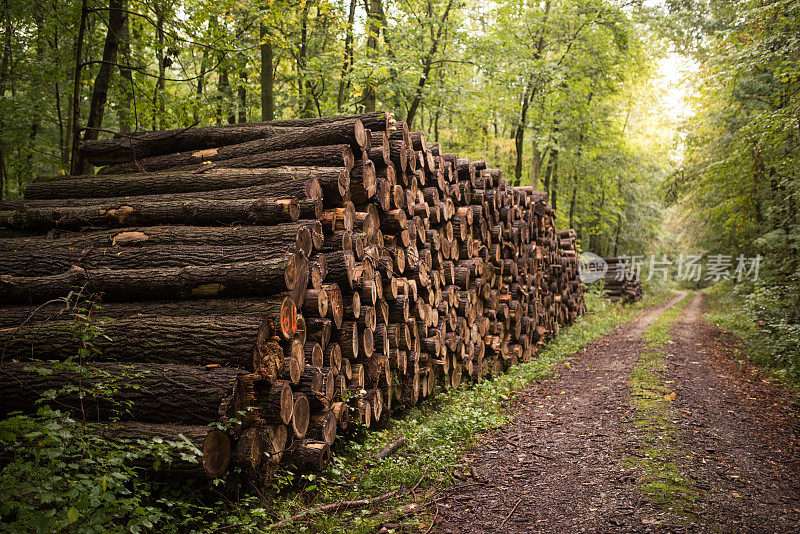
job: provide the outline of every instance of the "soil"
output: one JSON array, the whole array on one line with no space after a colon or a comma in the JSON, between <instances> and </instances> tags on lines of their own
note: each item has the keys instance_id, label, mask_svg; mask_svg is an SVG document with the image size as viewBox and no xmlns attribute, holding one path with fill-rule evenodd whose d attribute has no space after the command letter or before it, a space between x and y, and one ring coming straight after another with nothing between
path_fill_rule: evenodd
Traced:
<instances>
[{"instance_id":1,"label":"soil","mask_svg":"<svg viewBox=\"0 0 800 534\"><path fill-rule=\"evenodd\" d=\"M690 481L695 498L690 514L678 513L641 490L642 480L634 461L643 445L631 399L630 374L645 346L641 335L664 310L686 296L681 293L661 307L648 312L575 355L569 363L562 364L554 378L542 381L522 392L514 406L515 422L482 440L464 459L470 479L458 480L427 503L434 518L433 533L492 532L799 532L800 522L800 407L791 391L767 381L757 368L745 360L734 339L703 320L703 295L695 295L671 330L673 342L667 348L665 383L677 394L673 403L679 456L673 463Z\"/></svg>"}]
</instances>

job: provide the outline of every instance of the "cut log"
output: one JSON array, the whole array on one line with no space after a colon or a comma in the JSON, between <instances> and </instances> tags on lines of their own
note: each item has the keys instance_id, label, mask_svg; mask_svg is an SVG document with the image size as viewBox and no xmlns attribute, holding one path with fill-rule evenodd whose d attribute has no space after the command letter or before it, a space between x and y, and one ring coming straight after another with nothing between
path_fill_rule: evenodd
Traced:
<instances>
[{"instance_id":1,"label":"cut log","mask_svg":"<svg viewBox=\"0 0 800 534\"><path fill-rule=\"evenodd\" d=\"M305 290L305 285L299 286L298 281L305 279L307 284L307 262L300 252L279 259L235 264L216 264L204 266L188 266L180 268L161 268L118 270L85 270L76 266L61 275L33 277L0 276L0 302L19 304L36 303L64 297L73 290L83 288L84 294L101 294L104 300L113 301L156 299L207 298L246 295L270 295L286 290Z\"/></svg>"},{"instance_id":2,"label":"cut log","mask_svg":"<svg viewBox=\"0 0 800 534\"><path fill-rule=\"evenodd\" d=\"M310 419L310 408L308 398L302 393L293 393L293 399L294 401L293 408L292 429L295 437L301 439L304 437L307 431Z\"/></svg>"},{"instance_id":3,"label":"cut log","mask_svg":"<svg viewBox=\"0 0 800 534\"><path fill-rule=\"evenodd\" d=\"M222 431L200 426L153 424L132 422L126 423L112 423L90 427L92 431L97 431L105 438L115 442L126 443L136 446L141 442L158 447L168 447L169 459L165 463L162 456L141 458L137 463L153 470L155 462L164 463L158 470L164 470L170 474L193 475L200 475L210 478L218 478L226 472L231 458L231 444L227 435ZM195 455L194 460L186 459Z\"/></svg>"},{"instance_id":4,"label":"cut log","mask_svg":"<svg viewBox=\"0 0 800 534\"><path fill-rule=\"evenodd\" d=\"M357 147L359 151L369 146L369 140L360 121L356 119L326 124L309 128L288 130L280 135L235 144L231 144L197 150L189 150L142 158L130 162L111 165L102 170L102 174L125 173L144 171L157 171L175 167L182 167L210 162L217 162L238 159L240 160L270 152L312 149L316 147L341 145ZM293 164L307 165L314 163L300 162Z\"/></svg>"},{"instance_id":5,"label":"cut log","mask_svg":"<svg viewBox=\"0 0 800 534\"><path fill-rule=\"evenodd\" d=\"M288 463L301 471L308 471L315 472L324 470L330 461L331 455L329 445L323 441L307 440L299 440L292 443L287 452L288 459Z\"/></svg>"},{"instance_id":6,"label":"cut log","mask_svg":"<svg viewBox=\"0 0 800 534\"><path fill-rule=\"evenodd\" d=\"M111 197L122 197L193 193L214 191L228 189L242 189L281 183L286 181L316 177L325 194L339 193L343 198L349 186L349 173L345 168L315 167L279 167L262 169L202 169L196 172L166 172L111 175L68 176L60 179L36 179L25 188L25 200L66 199L85 199Z\"/></svg>"},{"instance_id":7,"label":"cut log","mask_svg":"<svg viewBox=\"0 0 800 534\"><path fill-rule=\"evenodd\" d=\"M79 207L29 208L8 212L0 212L0 226L22 230L47 230L53 228L76 230L84 228L108 226L113 227L178 224L191 225L218 225L241 224L273 225L297 220L300 214L300 207L297 200L260 198L236 200L195 200L155 202L123 201L90 205ZM321 216L322 205L318 201L313 209Z\"/></svg>"},{"instance_id":8,"label":"cut log","mask_svg":"<svg viewBox=\"0 0 800 534\"><path fill-rule=\"evenodd\" d=\"M211 168L263 168L280 167L296 165L332 167L345 167L348 171L353 168L355 160L353 153L348 145L330 145L319 147L306 147L274 152L264 152L254 155L218 161L207 165ZM194 165L175 169L188 171L197 170L201 166Z\"/></svg>"},{"instance_id":9,"label":"cut log","mask_svg":"<svg viewBox=\"0 0 800 534\"><path fill-rule=\"evenodd\" d=\"M86 269L132 269L212 265L217 264L260 262L283 257L286 253L286 247L267 247L260 245L233 245L229 246L211 245L202 246L194 245L163 245L132 247L124 247L118 246L77 248L69 246L58 246L60 241L49 241L47 246L40 249L28 246L21 250L0 255L0 274L23 276L51 275L63 273L74 265Z\"/></svg>"},{"instance_id":10,"label":"cut log","mask_svg":"<svg viewBox=\"0 0 800 534\"><path fill-rule=\"evenodd\" d=\"M100 421L114 418L150 423L178 423L192 425L205 425L219 420L228 410L238 376L247 371L222 367L204 368L178 365L97 363L85 366L80 370L75 364L68 366L58 363L19 363L6 361L0 367L0 389L4 392L0 412L4 416L13 411L34 412L39 406L36 402L45 391L52 390L65 392L47 402L52 408L68 411L80 419L84 416L87 421ZM77 386L76 390L64 390L65 386ZM48 372L43 375L36 369ZM79 391L85 393L81 399Z\"/></svg>"},{"instance_id":11,"label":"cut log","mask_svg":"<svg viewBox=\"0 0 800 534\"><path fill-rule=\"evenodd\" d=\"M223 227L218 228L183 226L166 226L140 227L92 232L82 232L58 234L56 238L48 237L24 237L0 239L0 255L17 253L25 254L32 249L48 250L62 247L83 249L89 247L173 245L227 246L256 245L285 251L297 247L308 256L313 248L312 232L322 234L320 222L297 221L268 227L257 226Z\"/></svg>"},{"instance_id":12,"label":"cut log","mask_svg":"<svg viewBox=\"0 0 800 534\"><path fill-rule=\"evenodd\" d=\"M266 343L271 333L269 326L261 318L242 316L208 317L186 316L182 317L142 316L97 323L103 334L94 339L88 354L83 354L83 361L110 361L194 365L198 366L215 365L260 371L262 361L277 359L278 355L270 352ZM80 338L69 333L81 329L81 324L69 321L53 321L0 331L0 341L5 357L23 361L33 358L43 360L64 360L76 357L82 346Z\"/></svg>"},{"instance_id":13,"label":"cut log","mask_svg":"<svg viewBox=\"0 0 800 534\"><path fill-rule=\"evenodd\" d=\"M324 442L331 446L335 439L337 427L335 413L331 410L324 410L322 413L311 415L308 431L305 437L315 440Z\"/></svg>"}]
</instances>

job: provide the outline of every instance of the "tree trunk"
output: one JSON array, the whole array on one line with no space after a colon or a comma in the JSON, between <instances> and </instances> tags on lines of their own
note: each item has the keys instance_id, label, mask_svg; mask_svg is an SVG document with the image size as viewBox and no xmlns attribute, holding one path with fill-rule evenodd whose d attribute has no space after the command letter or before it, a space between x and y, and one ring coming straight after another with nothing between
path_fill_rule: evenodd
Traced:
<instances>
[{"instance_id":1,"label":"tree trunk","mask_svg":"<svg viewBox=\"0 0 800 534\"><path fill-rule=\"evenodd\" d=\"M308 118L285 119L266 122L250 123L253 126L263 126L268 125L282 127L308 127L351 119L359 118L365 128L374 131L385 131L389 129L393 123L392 116L388 111L379 111L356 114L332 116Z\"/></svg>"},{"instance_id":2,"label":"tree trunk","mask_svg":"<svg viewBox=\"0 0 800 534\"><path fill-rule=\"evenodd\" d=\"M238 104L238 116L237 123L247 123L247 91L246 86L248 75L246 70L240 70L240 83L237 88Z\"/></svg>"},{"instance_id":3,"label":"tree trunk","mask_svg":"<svg viewBox=\"0 0 800 534\"><path fill-rule=\"evenodd\" d=\"M307 263L301 252L281 258L263 261L233 264L219 264L173 268L155 268L128 270L85 270L76 266L61 275L16 277L5 275L0 276L0 302L7 304L39 303L64 297L76 288L85 288L88 293L102 294L105 300L120 301L161 299L203 298L254 295L273 295L285 290L300 290L297 281L307 275Z\"/></svg>"},{"instance_id":4,"label":"tree trunk","mask_svg":"<svg viewBox=\"0 0 800 534\"><path fill-rule=\"evenodd\" d=\"M345 94L350 86L349 76L352 72L353 60L353 28L355 16L355 12L357 0L350 0L348 20L345 42L344 55L344 59L341 71L337 99L337 111L341 112L345 99Z\"/></svg>"},{"instance_id":5,"label":"tree trunk","mask_svg":"<svg viewBox=\"0 0 800 534\"><path fill-rule=\"evenodd\" d=\"M208 150L229 145L251 144L237 149L273 150L306 146L351 143L355 149L369 148L364 123L357 117L344 118L340 121L325 122L304 126L276 126L266 123L250 123L245 126L241 125L192 128L151 132L111 139L90 141L83 148L86 158L96 165L145 161L156 156L167 156L179 152ZM262 145L250 142L267 139L274 139ZM103 169L104 174L113 174L113 169ZM138 172L138 167L134 167L127 172Z\"/></svg>"},{"instance_id":6,"label":"tree trunk","mask_svg":"<svg viewBox=\"0 0 800 534\"><path fill-rule=\"evenodd\" d=\"M430 48L423 60L423 73L418 82L416 92L406 116L406 122L411 128L417 110L422 100L422 94L431 70L433 60L438 48L442 33L444 29L451 9L453 4L453 0L449 0L446 8L441 18L439 26Z\"/></svg>"},{"instance_id":7,"label":"tree trunk","mask_svg":"<svg viewBox=\"0 0 800 534\"><path fill-rule=\"evenodd\" d=\"M115 418L125 421L133 420L145 423L176 423L192 425L205 425L220 420L228 409L238 376L246 373L242 370L221 367L209 368L178 365L101 363L90 364L83 373L59 363L30 363L4 362L0 368L0 389L5 392L0 412L4 416L13 411L32 413L40 406L35 402L45 391L54 390L64 392L47 403L54 409L66 410L88 421L100 421ZM69 385L80 387L85 394L81 399L78 390L64 388ZM48 374L41 374L35 369L44 369L52 372Z\"/></svg>"},{"instance_id":8,"label":"tree trunk","mask_svg":"<svg viewBox=\"0 0 800 534\"><path fill-rule=\"evenodd\" d=\"M111 79L116 65L119 40L124 20L122 10L122 0L109 0L109 16L108 29L104 47L102 62L94 83L91 99L90 109L85 132L83 138L84 142L97 138L101 127ZM85 159L81 153L77 167L81 174L87 171ZM163 43L163 30L161 36Z\"/></svg>"},{"instance_id":9,"label":"tree trunk","mask_svg":"<svg viewBox=\"0 0 800 534\"><path fill-rule=\"evenodd\" d=\"M165 83L167 62L167 58L164 54L164 50L165 36L163 27L166 15L166 7L157 1L153 3L153 8L156 14L156 22L155 26L156 40L156 59L158 63L158 74L153 95L153 130L158 130L166 112L165 103Z\"/></svg>"},{"instance_id":10,"label":"tree trunk","mask_svg":"<svg viewBox=\"0 0 800 534\"><path fill-rule=\"evenodd\" d=\"M262 121L270 121L274 120L274 93L273 95L274 83L273 50L271 38L267 26L262 22L260 25L260 38L261 42L260 47L261 70L260 71L261 99Z\"/></svg>"},{"instance_id":11,"label":"tree trunk","mask_svg":"<svg viewBox=\"0 0 800 534\"><path fill-rule=\"evenodd\" d=\"M365 0L365 8L368 20L367 39L367 59L374 60L377 56L378 39L380 32L378 13L380 8L379 4L381 0ZM365 81L362 99L365 112L371 112L375 111L376 105L376 99L375 88L371 79L367 78Z\"/></svg>"},{"instance_id":12,"label":"tree trunk","mask_svg":"<svg viewBox=\"0 0 800 534\"><path fill-rule=\"evenodd\" d=\"M262 360L276 359L277 354L269 349L267 343L271 328L263 319L252 316L218 316L214 317L192 316L171 317L167 316L137 316L115 319L99 326L103 335L93 340L90 353L81 359L85 362L97 362L104 361L192 365L199 367L213 365L243 369L254 372L260 372ZM68 320L37 323L0 333L4 358L25 361L33 359L56 361L75 357L81 348L81 339L69 333L81 327L77 322Z\"/></svg>"},{"instance_id":13,"label":"tree trunk","mask_svg":"<svg viewBox=\"0 0 800 534\"><path fill-rule=\"evenodd\" d=\"M88 16L88 9L87 0L82 0L81 15L77 37L75 42L73 80L73 87L71 103L70 128L72 151L71 152L71 174L81 174L80 169L79 144L80 96L81 77L83 64L82 60L85 29Z\"/></svg>"},{"instance_id":14,"label":"tree trunk","mask_svg":"<svg viewBox=\"0 0 800 534\"><path fill-rule=\"evenodd\" d=\"M327 466L331 458L331 454L329 445L323 441L318 441L310 440L299 440L294 442L287 451L288 455L288 463L301 471L307 471L316 472L324 470Z\"/></svg>"},{"instance_id":15,"label":"tree trunk","mask_svg":"<svg viewBox=\"0 0 800 534\"><path fill-rule=\"evenodd\" d=\"M14 253L0 255L0 274L20 276L32 276L53 275L63 273L73 266L77 266L87 269L134 269L209 265L218 264L255 262L278 258L286 254L286 246L274 247L265 247L261 245L162 245L135 247L95 247L77 248L61 246L56 241L48 248L26 247Z\"/></svg>"},{"instance_id":16,"label":"tree trunk","mask_svg":"<svg viewBox=\"0 0 800 534\"><path fill-rule=\"evenodd\" d=\"M300 165L335 167L344 167L349 170L353 168L355 159L349 145L337 145L307 147L271 152L264 152L259 154L235 158L216 162L208 167L211 169L222 168L264 168ZM199 166L195 165L180 168L184 170L197 170Z\"/></svg>"},{"instance_id":17,"label":"tree trunk","mask_svg":"<svg viewBox=\"0 0 800 534\"><path fill-rule=\"evenodd\" d=\"M123 134L128 134L136 129L136 125L132 124L132 120L135 116L132 113L135 108L135 88L131 69L125 66L132 63L130 43L130 16L126 11L127 9L126 0L121 0L122 16L122 24L119 36L119 43L121 59L118 66L120 75L122 79L120 86L120 90L122 101L118 109L119 121L119 131Z\"/></svg>"}]
</instances>

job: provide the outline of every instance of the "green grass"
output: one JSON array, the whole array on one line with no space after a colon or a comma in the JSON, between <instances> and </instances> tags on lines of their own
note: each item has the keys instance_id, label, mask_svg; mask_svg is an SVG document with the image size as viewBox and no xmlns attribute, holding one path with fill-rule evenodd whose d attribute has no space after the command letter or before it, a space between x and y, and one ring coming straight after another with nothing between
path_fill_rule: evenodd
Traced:
<instances>
[{"instance_id":1,"label":"green grass","mask_svg":"<svg viewBox=\"0 0 800 534\"><path fill-rule=\"evenodd\" d=\"M639 490L649 499L680 519L686 521L696 519L693 509L698 496L690 476L682 472L675 460L685 455L678 443L677 430L673 422L676 416L674 405L675 393L670 389L666 373L666 348L672 343L670 331L691 298L691 294L667 310L649 327L643 337L648 349L640 355L637 362L629 377L631 392L631 403L637 414L634 423L640 435L641 445L637 455L631 455L626 463L639 474Z\"/></svg>"},{"instance_id":2,"label":"green grass","mask_svg":"<svg viewBox=\"0 0 800 534\"><path fill-rule=\"evenodd\" d=\"M326 472L318 476L310 475L289 481L290 475L284 477L285 488L269 498L271 515L281 518L290 516L308 507L377 495L394 489L412 487L422 479L418 493L430 493L433 488L451 485L453 470L461 468L464 451L476 443L476 436L498 428L512 420L510 405L517 392L539 380L553 375L555 366L590 343L608 334L618 325L629 320L643 309L665 300L670 294L660 291L633 306L614 305L602 300L598 295L590 294L587 299L591 311L566 329L531 362L520 364L497 378L485 381L469 389L454 390L433 397L401 418L389 421L384 429L361 434L345 443L336 442L334 460ZM373 532L377 526L388 521L396 524L426 522L425 513L399 517L413 502L409 495L362 509L347 510L339 514L315 515L285 526L285 532ZM238 523L239 531L260 530L269 524L266 508L251 498L264 517L226 518L222 524ZM397 453L384 461L373 461L371 456L399 435L405 435L409 443Z\"/></svg>"}]
</instances>

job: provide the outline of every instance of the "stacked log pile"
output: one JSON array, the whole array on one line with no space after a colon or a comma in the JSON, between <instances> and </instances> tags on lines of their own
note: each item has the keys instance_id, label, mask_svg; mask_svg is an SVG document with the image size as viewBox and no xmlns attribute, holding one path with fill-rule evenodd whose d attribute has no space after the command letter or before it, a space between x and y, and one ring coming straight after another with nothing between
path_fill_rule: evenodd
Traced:
<instances>
[{"instance_id":1,"label":"stacked log pile","mask_svg":"<svg viewBox=\"0 0 800 534\"><path fill-rule=\"evenodd\" d=\"M72 390L56 400L58 408L81 411L111 438L184 436L203 451L202 472L217 477L234 461L258 477L269 477L281 462L312 471L326 466L335 437L357 426L374 427L396 410L416 404L439 388L455 388L495 376L516 363L533 360L538 349L585 310L573 230L557 231L546 195L525 187L509 187L497 169L443 151L384 111L359 115L156 132L89 143L83 148L88 161L101 167L99 175L41 178L29 185L25 200L0 203L0 279L3 415L15 410L31 410L40 392L75 382L90 393L82 397ZM92 370L87 377L54 362L48 374L30 371L30 359L63 360L79 354ZM99 301L94 323L59 299L78 289ZM67 331L87 332L87 323L103 330L88 343ZM98 394L109 379L121 406ZM227 432L208 430L207 424L227 421Z\"/></svg>"},{"instance_id":2,"label":"stacked log pile","mask_svg":"<svg viewBox=\"0 0 800 534\"><path fill-rule=\"evenodd\" d=\"M618 301L629 302L637 302L641 300L643 292L638 270L632 270L628 268L628 264L625 258L612 257L604 259L608 267L603 279L606 298L614 302Z\"/></svg>"}]
</instances>

